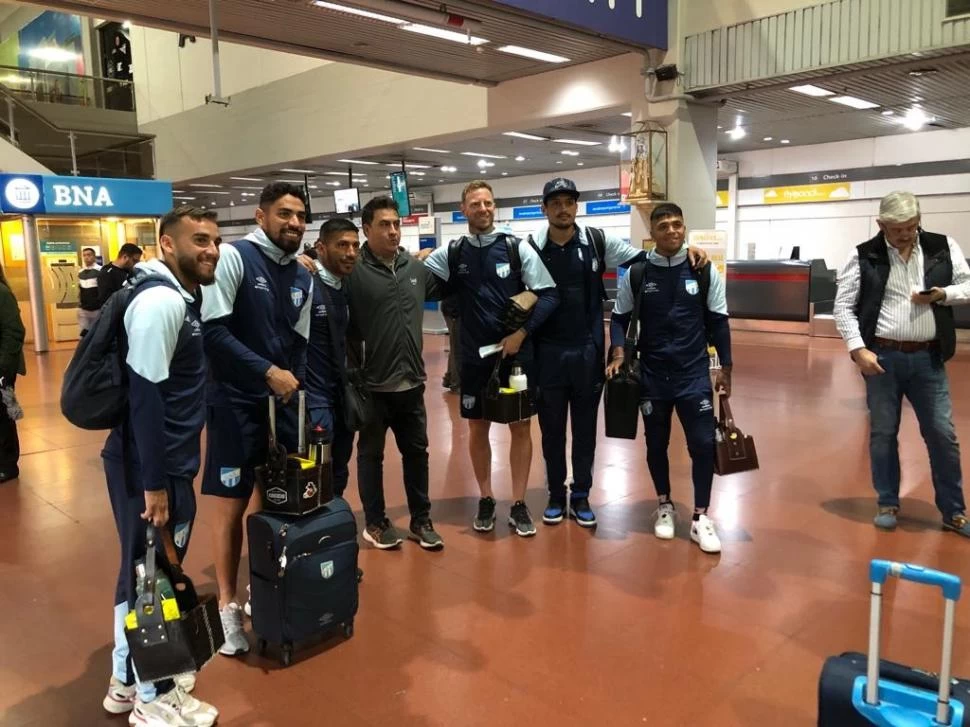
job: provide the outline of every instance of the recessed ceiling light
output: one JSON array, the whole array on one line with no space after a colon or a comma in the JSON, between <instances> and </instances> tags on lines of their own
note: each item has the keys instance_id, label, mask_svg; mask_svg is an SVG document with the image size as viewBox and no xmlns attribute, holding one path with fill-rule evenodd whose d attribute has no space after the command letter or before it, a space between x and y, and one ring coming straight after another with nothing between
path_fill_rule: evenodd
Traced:
<instances>
[{"instance_id":1,"label":"recessed ceiling light","mask_svg":"<svg viewBox=\"0 0 970 727\"><path fill-rule=\"evenodd\" d=\"M785 145L790 144L790 140L786 139L782 139L781 138L780 143Z\"/></svg>"},{"instance_id":2,"label":"recessed ceiling light","mask_svg":"<svg viewBox=\"0 0 970 727\"><path fill-rule=\"evenodd\" d=\"M769 136L763 138L763 141L768 142L772 141L773 139L773 137Z\"/></svg>"},{"instance_id":3,"label":"recessed ceiling light","mask_svg":"<svg viewBox=\"0 0 970 727\"><path fill-rule=\"evenodd\" d=\"M404 163L405 168L416 169L427 169L431 168L431 165L414 164L408 163ZM402 165L399 163L389 163L384 166L386 166L394 168L398 168Z\"/></svg>"},{"instance_id":4,"label":"recessed ceiling light","mask_svg":"<svg viewBox=\"0 0 970 727\"><path fill-rule=\"evenodd\" d=\"M191 183L187 186L201 188L220 188L223 186L219 184L199 183Z\"/></svg>"},{"instance_id":5,"label":"recessed ceiling light","mask_svg":"<svg viewBox=\"0 0 970 727\"><path fill-rule=\"evenodd\" d=\"M737 126L726 133L734 140L738 140L743 138L748 134L743 127Z\"/></svg>"},{"instance_id":6,"label":"recessed ceiling light","mask_svg":"<svg viewBox=\"0 0 970 727\"><path fill-rule=\"evenodd\" d=\"M577 166L581 167L584 166L584 162L579 162L578 161Z\"/></svg>"},{"instance_id":7,"label":"recessed ceiling light","mask_svg":"<svg viewBox=\"0 0 970 727\"><path fill-rule=\"evenodd\" d=\"M229 180L240 181L261 182L265 180L258 178L233 177L231 176Z\"/></svg>"},{"instance_id":8,"label":"recessed ceiling light","mask_svg":"<svg viewBox=\"0 0 970 727\"><path fill-rule=\"evenodd\" d=\"M789 90L806 95L814 97L822 97L835 96L835 93L814 85L807 84L791 87Z\"/></svg>"},{"instance_id":9,"label":"recessed ceiling light","mask_svg":"<svg viewBox=\"0 0 970 727\"><path fill-rule=\"evenodd\" d=\"M418 147L413 147L414 150L433 153L450 154L448 153L452 153L448 150L430 148Z\"/></svg>"},{"instance_id":10,"label":"recessed ceiling light","mask_svg":"<svg viewBox=\"0 0 970 727\"><path fill-rule=\"evenodd\" d=\"M508 172L502 172L501 175L504 176L508 176Z\"/></svg>"},{"instance_id":11,"label":"recessed ceiling light","mask_svg":"<svg viewBox=\"0 0 970 727\"><path fill-rule=\"evenodd\" d=\"M490 42L486 39L473 36L468 34L427 25L416 23L409 23L399 26L402 30L459 43L466 45L477 46Z\"/></svg>"},{"instance_id":12,"label":"recessed ceiling light","mask_svg":"<svg viewBox=\"0 0 970 727\"><path fill-rule=\"evenodd\" d=\"M316 174L315 170L299 169L289 168L285 168L280 170L281 172L303 174Z\"/></svg>"},{"instance_id":13,"label":"recessed ceiling light","mask_svg":"<svg viewBox=\"0 0 970 727\"><path fill-rule=\"evenodd\" d=\"M526 158L525 157L520 155L521 156L516 156L515 159L516 162L521 162L526 160Z\"/></svg>"},{"instance_id":14,"label":"recessed ceiling light","mask_svg":"<svg viewBox=\"0 0 970 727\"><path fill-rule=\"evenodd\" d=\"M178 200L185 201L189 201L196 200L197 198L193 196L173 196L173 199Z\"/></svg>"},{"instance_id":15,"label":"recessed ceiling light","mask_svg":"<svg viewBox=\"0 0 970 727\"><path fill-rule=\"evenodd\" d=\"M373 165L377 165L380 163L376 162L363 160L343 159L338 159L337 162L350 164Z\"/></svg>"},{"instance_id":16,"label":"recessed ceiling light","mask_svg":"<svg viewBox=\"0 0 970 727\"><path fill-rule=\"evenodd\" d=\"M440 183L442 183L446 180L442 179L439 179L438 182Z\"/></svg>"},{"instance_id":17,"label":"recessed ceiling light","mask_svg":"<svg viewBox=\"0 0 970 727\"><path fill-rule=\"evenodd\" d=\"M480 159L477 163L477 165L480 169L484 169L495 166L495 164L484 159Z\"/></svg>"},{"instance_id":18,"label":"recessed ceiling light","mask_svg":"<svg viewBox=\"0 0 970 727\"><path fill-rule=\"evenodd\" d=\"M878 108L880 105L875 103L851 96L839 96L827 99L830 101L856 109L863 110Z\"/></svg>"},{"instance_id":19,"label":"recessed ceiling light","mask_svg":"<svg viewBox=\"0 0 970 727\"><path fill-rule=\"evenodd\" d=\"M234 186L231 188L238 190L259 190L263 189L261 187L243 186Z\"/></svg>"},{"instance_id":20,"label":"recessed ceiling light","mask_svg":"<svg viewBox=\"0 0 970 727\"><path fill-rule=\"evenodd\" d=\"M938 73L938 68L920 68L908 71L908 75L912 77L921 77Z\"/></svg>"},{"instance_id":21,"label":"recessed ceiling light","mask_svg":"<svg viewBox=\"0 0 970 727\"><path fill-rule=\"evenodd\" d=\"M339 187L341 183L339 182L333 181L332 181L325 183L329 186Z\"/></svg>"},{"instance_id":22,"label":"recessed ceiling light","mask_svg":"<svg viewBox=\"0 0 970 727\"><path fill-rule=\"evenodd\" d=\"M554 142L557 143L581 146L597 146L602 145L602 142L594 141L583 140L569 139L553 139Z\"/></svg>"},{"instance_id":23,"label":"recessed ceiling light","mask_svg":"<svg viewBox=\"0 0 970 727\"><path fill-rule=\"evenodd\" d=\"M723 128L723 126L722 125L718 125L717 128L717 130L722 130Z\"/></svg>"},{"instance_id":24,"label":"recessed ceiling light","mask_svg":"<svg viewBox=\"0 0 970 727\"><path fill-rule=\"evenodd\" d=\"M883 110L881 113L882 116L892 116L896 113L892 110L886 109L888 110Z\"/></svg>"},{"instance_id":25,"label":"recessed ceiling light","mask_svg":"<svg viewBox=\"0 0 970 727\"><path fill-rule=\"evenodd\" d=\"M473 152L461 152L462 155L474 157L496 159L506 159L507 157L503 155L497 155L481 153Z\"/></svg>"},{"instance_id":26,"label":"recessed ceiling light","mask_svg":"<svg viewBox=\"0 0 970 727\"><path fill-rule=\"evenodd\" d=\"M416 176L421 177L426 176L426 172L414 171L416 172L411 172L411 176Z\"/></svg>"},{"instance_id":27,"label":"recessed ceiling light","mask_svg":"<svg viewBox=\"0 0 970 727\"><path fill-rule=\"evenodd\" d=\"M555 162L557 163L555 164L559 165L563 164L563 161L560 160Z\"/></svg>"},{"instance_id":28,"label":"recessed ceiling light","mask_svg":"<svg viewBox=\"0 0 970 727\"><path fill-rule=\"evenodd\" d=\"M345 6L323 0L314 0L312 4L319 7L335 11L399 25L406 24L405 20L369 11Z\"/></svg>"},{"instance_id":29,"label":"recessed ceiling light","mask_svg":"<svg viewBox=\"0 0 970 727\"><path fill-rule=\"evenodd\" d=\"M224 191L209 191L205 193L207 194L216 195L230 195L231 193L232 192Z\"/></svg>"},{"instance_id":30,"label":"recessed ceiling light","mask_svg":"<svg viewBox=\"0 0 970 727\"><path fill-rule=\"evenodd\" d=\"M512 131L510 132L503 132L503 135L513 137L537 141L548 141L550 138L521 132Z\"/></svg>"},{"instance_id":31,"label":"recessed ceiling light","mask_svg":"<svg viewBox=\"0 0 970 727\"><path fill-rule=\"evenodd\" d=\"M625 112L621 114L621 115L628 118L632 118L633 115L632 112Z\"/></svg>"},{"instance_id":32,"label":"recessed ceiling light","mask_svg":"<svg viewBox=\"0 0 970 727\"><path fill-rule=\"evenodd\" d=\"M543 52L520 46L512 45L508 45L497 48L501 52L550 63L562 63L569 62L571 59L561 56Z\"/></svg>"},{"instance_id":33,"label":"recessed ceiling light","mask_svg":"<svg viewBox=\"0 0 970 727\"><path fill-rule=\"evenodd\" d=\"M908 111L904 117L899 120L901 124L911 131L917 131L927 124L935 121L935 117L929 116L921 109L914 107Z\"/></svg>"},{"instance_id":34,"label":"recessed ceiling light","mask_svg":"<svg viewBox=\"0 0 970 727\"><path fill-rule=\"evenodd\" d=\"M447 173L452 173L457 172L457 168L453 166L443 166L442 168L441 166L441 171Z\"/></svg>"},{"instance_id":35,"label":"recessed ceiling light","mask_svg":"<svg viewBox=\"0 0 970 727\"><path fill-rule=\"evenodd\" d=\"M562 155L573 156L579 156L580 153L576 151L570 150L562 150L561 153Z\"/></svg>"}]
</instances>

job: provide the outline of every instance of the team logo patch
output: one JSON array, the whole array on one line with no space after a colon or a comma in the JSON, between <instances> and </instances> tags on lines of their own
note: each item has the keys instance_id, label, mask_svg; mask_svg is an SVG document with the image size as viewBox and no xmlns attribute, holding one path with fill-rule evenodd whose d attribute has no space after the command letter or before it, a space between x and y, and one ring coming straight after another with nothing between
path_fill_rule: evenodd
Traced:
<instances>
[{"instance_id":1,"label":"team logo patch","mask_svg":"<svg viewBox=\"0 0 970 727\"><path fill-rule=\"evenodd\" d=\"M652 281L648 281L645 285L643 289L644 293L650 294L658 292L659 289L657 283Z\"/></svg>"},{"instance_id":2,"label":"team logo patch","mask_svg":"<svg viewBox=\"0 0 970 727\"><path fill-rule=\"evenodd\" d=\"M410 280L411 286L417 286L417 278L415 277L410 278Z\"/></svg>"},{"instance_id":3,"label":"team logo patch","mask_svg":"<svg viewBox=\"0 0 970 727\"><path fill-rule=\"evenodd\" d=\"M699 291L699 283L695 280L685 280L685 286L686 292L690 295L697 295Z\"/></svg>"},{"instance_id":4,"label":"team logo patch","mask_svg":"<svg viewBox=\"0 0 970 727\"><path fill-rule=\"evenodd\" d=\"M266 493L266 499L271 503L277 505L285 504L288 500L288 494L283 488L275 487L267 490Z\"/></svg>"},{"instance_id":5,"label":"team logo patch","mask_svg":"<svg viewBox=\"0 0 970 727\"><path fill-rule=\"evenodd\" d=\"M176 547L180 549L185 549L189 537L191 525L190 523L185 523L176 526L173 539Z\"/></svg>"},{"instance_id":6,"label":"team logo patch","mask_svg":"<svg viewBox=\"0 0 970 727\"><path fill-rule=\"evenodd\" d=\"M326 580L331 578L334 574L335 570L333 561L327 561L320 564L321 574L322 578Z\"/></svg>"},{"instance_id":7,"label":"team logo patch","mask_svg":"<svg viewBox=\"0 0 970 727\"><path fill-rule=\"evenodd\" d=\"M220 480L223 486L227 488L233 488L239 485L241 478L241 468L220 468Z\"/></svg>"},{"instance_id":8,"label":"team logo patch","mask_svg":"<svg viewBox=\"0 0 970 727\"><path fill-rule=\"evenodd\" d=\"M267 279L262 276L258 276L255 280L254 288L261 291L265 292L269 292L270 290Z\"/></svg>"},{"instance_id":9,"label":"team logo patch","mask_svg":"<svg viewBox=\"0 0 970 727\"><path fill-rule=\"evenodd\" d=\"M315 312L316 317L326 317L327 315L326 304L321 304L316 307Z\"/></svg>"},{"instance_id":10,"label":"team logo patch","mask_svg":"<svg viewBox=\"0 0 970 727\"><path fill-rule=\"evenodd\" d=\"M299 307L302 305L304 298L304 293L301 289L294 287L290 288L291 301L295 307Z\"/></svg>"},{"instance_id":11,"label":"team logo patch","mask_svg":"<svg viewBox=\"0 0 970 727\"><path fill-rule=\"evenodd\" d=\"M644 416L650 416L653 412L653 407L652 402L648 400L642 404L641 409Z\"/></svg>"},{"instance_id":12,"label":"team logo patch","mask_svg":"<svg viewBox=\"0 0 970 727\"><path fill-rule=\"evenodd\" d=\"M457 271L458 275L464 276L469 274L469 270L468 265L464 263L460 263Z\"/></svg>"},{"instance_id":13,"label":"team logo patch","mask_svg":"<svg viewBox=\"0 0 970 727\"><path fill-rule=\"evenodd\" d=\"M467 410L474 408L476 401L476 397L471 395L463 395L462 400L462 407Z\"/></svg>"},{"instance_id":14,"label":"team logo patch","mask_svg":"<svg viewBox=\"0 0 970 727\"><path fill-rule=\"evenodd\" d=\"M599 268L599 264L598 260L594 259L591 264L591 265L593 272L598 272Z\"/></svg>"},{"instance_id":15,"label":"team logo patch","mask_svg":"<svg viewBox=\"0 0 970 727\"><path fill-rule=\"evenodd\" d=\"M713 410L713 405L711 400L705 398L705 399L701 400L699 407L699 412L708 412Z\"/></svg>"},{"instance_id":16,"label":"team logo patch","mask_svg":"<svg viewBox=\"0 0 970 727\"><path fill-rule=\"evenodd\" d=\"M496 263L496 273L499 278L504 279L510 275L511 271L511 267L509 263Z\"/></svg>"},{"instance_id":17,"label":"team logo patch","mask_svg":"<svg viewBox=\"0 0 970 727\"><path fill-rule=\"evenodd\" d=\"M312 499L317 494L318 490L314 482L308 482L305 488L303 495L303 499Z\"/></svg>"}]
</instances>

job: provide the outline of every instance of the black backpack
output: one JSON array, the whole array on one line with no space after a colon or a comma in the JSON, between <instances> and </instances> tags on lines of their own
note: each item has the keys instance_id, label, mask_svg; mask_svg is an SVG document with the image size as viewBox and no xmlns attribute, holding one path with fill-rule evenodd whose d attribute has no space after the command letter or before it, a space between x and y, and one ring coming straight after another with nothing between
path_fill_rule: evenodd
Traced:
<instances>
[{"instance_id":1,"label":"black backpack","mask_svg":"<svg viewBox=\"0 0 970 727\"><path fill-rule=\"evenodd\" d=\"M78 345L63 377L60 404L62 413L74 426L89 430L111 429L122 424L127 413L128 401L126 362L127 342L124 327L124 313L139 289L163 285L177 289L169 279L161 275L140 273L129 281L127 285L107 299L98 317Z\"/></svg>"}]
</instances>

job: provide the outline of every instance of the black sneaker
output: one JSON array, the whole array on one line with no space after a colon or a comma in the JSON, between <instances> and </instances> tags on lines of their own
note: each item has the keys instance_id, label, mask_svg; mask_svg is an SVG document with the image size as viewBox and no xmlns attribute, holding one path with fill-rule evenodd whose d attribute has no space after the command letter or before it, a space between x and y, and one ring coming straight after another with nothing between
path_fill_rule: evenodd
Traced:
<instances>
[{"instance_id":1,"label":"black sneaker","mask_svg":"<svg viewBox=\"0 0 970 727\"><path fill-rule=\"evenodd\" d=\"M473 522L473 529L479 532L491 532L494 528L496 517L495 513L496 505L496 501L490 497L484 497L479 500L477 516Z\"/></svg>"},{"instance_id":2,"label":"black sneaker","mask_svg":"<svg viewBox=\"0 0 970 727\"><path fill-rule=\"evenodd\" d=\"M432 522L430 518L410 523L410 538L418 543L422 548L430 550L435 550L443 548L444 544L443 540L439 534L434 530Z\"/></svg>"},{"instance_id":3,"label":"black sneaker","mask_svg":"<svg viewBox=\"0 0 970 727\"><path fill-rule=\"evenodd\" d=\"M530 537L535 535L537 531L526 504L522 501L518 501L512 505L509 520L509 525L515 528L516 534L522 537Z\"/></svg>"},{"instance_id":4,"label":"black sneaker","mask_svg":"<svg viewBox=\"0 0 970 727\"><path fill-rule=\"evenodd\" d=\"M595 527L597 523L595 515L591 508L588 497L579 497L571 499L569 510L569 517L576 520L577 524L583 527L590 528Z\"/></svg>"},{"instance_id":5,"label":"black sneaker","mask_svg":"<svg viewBox=\"0 0 970 727\"><path fill-rule=\"evenodd\" d=\"M547 506L543 513L543 522L550 525L561 523L565 516L567 508L566 502L566 498L561 496L550 496Z\"/></svg>"},{"instance_id":6,"label":"black sneaker","mask_svg":"<svg viewBox=\"0 0 970 727\"><path fill-rule=\"evenodd\" d=\"M389 520L386 518L378 524L367 526L363 532L363 538L377 549L391 549L400 545L403 541L401 535Z\"/></svg>"}]
</instances>

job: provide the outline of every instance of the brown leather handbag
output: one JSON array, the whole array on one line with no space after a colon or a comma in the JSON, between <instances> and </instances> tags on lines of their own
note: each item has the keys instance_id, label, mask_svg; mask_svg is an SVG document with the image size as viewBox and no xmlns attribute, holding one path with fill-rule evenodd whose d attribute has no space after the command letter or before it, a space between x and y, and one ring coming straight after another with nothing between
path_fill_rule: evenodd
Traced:
<instances>
[{"instance_id":1,"label":"brown leather handbag","mask_svg":"<svg viewBox=\"0 0 970 727\"><path fill-rule=\"evenodd\" d=\"M719 413L715 433L715 446L716 450L715 471L718 475L726 475L755 470L759 469L758 457L753 437L744 434L735 424L728 398L718 394Z\"/></svg>"}]
</instances>

